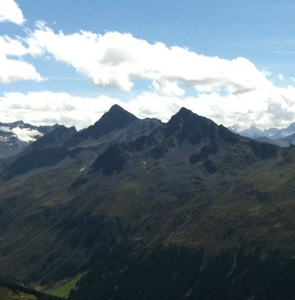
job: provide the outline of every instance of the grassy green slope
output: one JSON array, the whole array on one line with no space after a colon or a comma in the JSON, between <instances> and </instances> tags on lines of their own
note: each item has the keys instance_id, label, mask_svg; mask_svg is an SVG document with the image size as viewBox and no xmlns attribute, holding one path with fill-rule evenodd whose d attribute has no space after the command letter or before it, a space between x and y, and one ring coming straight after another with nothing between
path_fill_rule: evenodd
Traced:
<instances>
[{"instance_id":1,"label":"grassy green slope","mask_svg":"<svg viewBox=\"0 0 295 300\"><path fill-rule=\"evenodd\" d=\"M186 241L193 246L207 245L213 249L219 249L247 245L249 250L258 246L267 251L279 249L291 254L295 249L294 238L295 220L294 216L295 208L295 198L294 194L295 188L295 152L293 148L283 150L277 158L251 172L240 182L234 185L217 201L205 210L199 215L188 225L175 232L172 241L178 243L186 243Z\"/></svg>"}]
</instances>

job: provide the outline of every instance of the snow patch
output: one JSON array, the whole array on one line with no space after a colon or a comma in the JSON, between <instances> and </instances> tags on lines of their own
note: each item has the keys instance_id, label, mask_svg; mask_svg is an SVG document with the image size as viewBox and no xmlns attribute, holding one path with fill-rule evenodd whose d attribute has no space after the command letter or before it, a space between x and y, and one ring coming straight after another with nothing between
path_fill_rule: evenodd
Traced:
<instances>
[{"instance_id":1,"label":"snow patch","mask_svg":"<svg viewBox=\"0 0 295 300\"><path fill-rule=\"evenodd\" d=\"M37 140L36 136L38 136L39 137L43 135L38 131L33 129L26 128L22 128L16 127L11 130L11 132L15 134L19 140L29 143L29 142L33 142Z\"/></svg>"},{"instance_id":2,"label":"snow patch","mask_svg":"<svg viewBox=\"0 0 295 300\"><path fill-rule=\"evenodd\" d=\"M0 141L5 142L6 142L8 138L6 137L4 137L0 136Z\"/></svg>"},{"instance_id":3,"label":"snow patch","mask_svg":"<svg viewBox=\"0 0 295 300\"><path fill-rule=\"evenodd\" d=\"M4 126L0 126L0 130L4 132L11 132L11 129L8 127Z\"/></svg>"},{"instance_id":4,"label":"snow patch","mask_svg":"<svg viewBox=\"0 0 295 300\"><path fill-rule=\"evenodd\" d=\"M0 131L9 133L19 140L23 142L29 143L35 141L40 137L44 135L36 129L29 127L24 127L24 123L21 121L10 124L0 124L3 126L0 126ZM4 142L9 140L5 137L0 137L0 141Z\"/></svg>"}]
</instances>

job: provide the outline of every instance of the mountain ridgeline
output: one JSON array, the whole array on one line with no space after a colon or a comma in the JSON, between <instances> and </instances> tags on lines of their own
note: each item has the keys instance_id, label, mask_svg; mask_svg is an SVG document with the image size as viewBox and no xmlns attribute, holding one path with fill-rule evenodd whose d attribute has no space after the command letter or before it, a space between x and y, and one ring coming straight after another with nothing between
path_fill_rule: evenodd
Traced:
<instances>
[{"instance_id":1,"label":"mountain ridgeline","mask_svg":"<svg viewBox=\"0 0 295 300\"><path fill-rule=\"evenodd\" d=\"M291 123L287 128L277 129L279 128L272 128L261 130L258 128L253 124L250 128L244 130L238 131L239 126L235 125L231 127L229 127L230 130L243 136L249 137L256 140L272 144L274 144L278 145L282 147L287 147L291 145L291 144L295 144L295 123Z\"/></svg>"},{"instance_id":2,"label":"mountain ridgeline","mask_svg":"<svg viewBox=\"0 0 295 300\"><path fill-rule=\"evenodd\" d=\"M2 162L0 177L0 273L19 282L49 284L83 274L75 289L70 292L69 299L81 299L211 299L293 299L295 262L294 257L295 207L294 190L295 150L293 146L284 148L268 143L259 142L234 133L223 126L183 108L166 123L153 119L139 119L116 104L93 125L81 131L59 126L30 144L17 155Z\"/></svg>"},{"instance_id":3,"label":"mountain ridgeline","mask_svg":"<svg viewBox=\"0 0 295 300\"><path fill-rule=\"evenodd\" d=\"M0 160L6 159L6 158L14 156L18 154L23 150L31 143L35 141L39 138L53 130L60 125L46 126L36 126L25 123L21 121L10 123L0 123Z\"/></svg>"}]
</instances>

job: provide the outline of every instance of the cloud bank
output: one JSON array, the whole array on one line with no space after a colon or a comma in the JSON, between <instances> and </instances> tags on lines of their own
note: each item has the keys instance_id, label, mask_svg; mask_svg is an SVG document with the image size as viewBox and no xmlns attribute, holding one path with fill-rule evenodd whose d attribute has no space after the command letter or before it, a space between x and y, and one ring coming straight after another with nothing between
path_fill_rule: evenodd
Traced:
<instances>
[{"instance_id":1,"label":"cloud bank","mask_svg":"<svg viewBox=\"0 0 295 300\"><path fill-rule=\"evenodd\" d=\"M210 93L203 93L196 97L189 96L182 98L175 96L162 96L153 91L147 92L143 92L131 100L127 102L114 98L102 95L97 97L79 97L65 93L42 92L18 93L5 93L0 99L0 119L4 122L8 122L22 119L27 122L35 124L52 124L57 123L69 126L76 126L79 130L92 124L96 121L114 104L118 104L132 113L141 118L151 117L160 119L166 121L182 107L186 107L198 114L209 118L220 124L227 126L238 124L243 128L249 127L254 123L263 127L285 127L294 121L295 111L295 105L294 101L295 91L294 87L287 88L275 88L268 93L264 91L254 91L240 95L231 95L223 96L216 92Z\"/></svg>"},{"instance_id":2,"label":"cloud bank","mask_svg":"<svg viewBox=\"0 0 295 300\"><path fill-rule=\"evenodd\" d=\"M117 104L127 108L124 102L105 96L101 96L97 98L90 98L73 96L66 93L54 93L50 91L44 92L30 92L26 94L17 92L15 93L5 93L0 99L0 118L1 122L10 122L14 120L22 120L34 124L38 124L51 125L57 123L69 126L75 126L79 129L86 127L95 122L101 117L104 112L108 111L112 105Z\"/></svg>"},{"instance_id":3,"label":"cloud bank","mask_svg":"<svg viewBox=\"0 0 295 300\"><path fill-rule=\"evenodd\" d=\"M99 87L109 87L118 88L129 92L134 85L133 80L151 80L156 90L163 95L181 95L185 93L177 84L182 84L193 87L198 91L210 92L224 88L232 94L239 94L254 90L260 89L269 85L264 74L258 70L250 61L244 58L239 58L228 60L200 55L180 47L168 47L162 43L151 44L144 40L138 39L129 34L124 34L116 32L111 32L101 35L83 31L70 35L66 35L62 32L57 33L40 22L37 29L32 33L28 41L32 48L39 48L39 53L52 55L55 59L71 66L80 74L84 75Z\"/></svg>"},{"instance_id":4,"label":"cloud bank","mask_svg":"<svg viewBox=\"0 0 295 300\"><path fill-rule=\"evenodd\" d=\"M36 29L29 33L29 37L25 41L35 54L41 56L50 56L54 59L70 66L78 73L88 78L99 88L113 88L128 92L132 90L136 81L150 82L149 88L140 92L124 105L139 117L156 117L167 121L170 116L183 106L212 119L227 126L237 123L245 128L255 122L259 127L286 126L295 120L295 90L293 86L282 88L275 86L267 77L267 73L257 69L254 64L245 58L240 57L230 60L200 55L185 48L177 47L168 47L164 44L159 42L152 44L147 41L136 38L129 33L109 32L102 35L84 31L68 35L60 31L56 33L43 23L38 22Z\"/></svg>"},{"instance_id":5,"label":"cloud bank","mask_svg":"<svg viewBox=\"0 0 295 300\"><path fill-rule=\"evenodd\" d=\"M67 35L63 31L55 32L43 22L38 22L34 30L25 29L26 37L11 38L7 36L0 36L0 82L8 84L16 81L27 80L41 81L42 77L32 64L24 60L29 56L35 60L52 59L73 69L76 73L89 79L98 88L99 96L93 98L76 96L69 93L54 93L50 91L19 93L4 93L0 98L1 120L10 121L21 119L27 122L42 124L62 123L69 126L74 125L81 129L97 121L115 102L139 117L155 117L166 121L183 106L226 126L238 123L243 129L254 123L259 127L284 127L295 121L295 86L277 87L268 78L269 74L256 68L254 64L246 58L240 57L231 60L201 55L187 49L175 46L169 47L160 42L153 43L134 37L131 33L108 32L104 34L82 31ZM118 99L108 96L108 89L119 90L122 97ZM144 82L140 89L135 88L137 82ZM14 23L20 24L24 22L23 16L19 21ZM284 80L283 74L278 74L279 80ZM0 14L4 20L4 12Z\"/></svg>"}]
</instances>

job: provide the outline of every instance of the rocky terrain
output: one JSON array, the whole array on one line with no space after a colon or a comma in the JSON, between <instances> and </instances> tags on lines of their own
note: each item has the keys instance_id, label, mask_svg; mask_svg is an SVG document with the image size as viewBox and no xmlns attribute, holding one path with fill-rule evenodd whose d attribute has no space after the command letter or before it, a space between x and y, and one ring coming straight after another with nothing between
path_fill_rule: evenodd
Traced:
<instances>
[{"instance_id":1,"label":"rocky terrain","mask_svg":"<svg viewBox=\"0 0 295 300\"><path fill-rule=\"evenodd\" d=\"M49 285L83 274L76 287L69 295L70 299L255 299L292 299L294 270L295 188L294 180L295 150L293 146L282 148L276 145L260 142L234 133L226 128L183 108L166 123L153 119L139 119L115 104L95 125L81 131L60 126L33 142L17 155L6 160L2 165L0 176L0 272L4 277L28 284Z\"/></svg>"}]
</instances>

